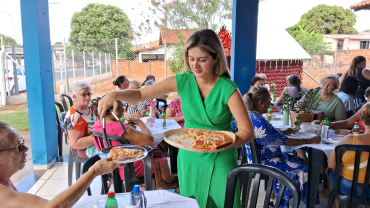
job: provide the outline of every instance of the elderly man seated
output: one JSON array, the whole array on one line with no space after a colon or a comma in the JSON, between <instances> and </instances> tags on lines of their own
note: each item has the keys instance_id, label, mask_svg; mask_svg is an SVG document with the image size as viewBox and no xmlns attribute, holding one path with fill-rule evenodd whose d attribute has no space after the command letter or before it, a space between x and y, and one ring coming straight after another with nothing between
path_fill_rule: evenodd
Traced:
<instances>
[{"instance_id":1,"label":"elderly man seated","mask_svg":"<svg viewBox=\"0 0 370 208\"><path fill-rule=\"evenodd\" d=\"M11 176L19 170L23 169L25 165L28 148L24 144L24 138L20 137L16 130L5 123L0 121L0 195L1 207L13 208L18 207L36 208L45 207L72 207L84 193L96 176L106 174L112 172L115 168L124 166L126 164L114 163L111 158L103 159L96 163L70 187L49 201L38 196L32 194L17 192L17 190L10 180Z\"/></svg>"}]
</instances>

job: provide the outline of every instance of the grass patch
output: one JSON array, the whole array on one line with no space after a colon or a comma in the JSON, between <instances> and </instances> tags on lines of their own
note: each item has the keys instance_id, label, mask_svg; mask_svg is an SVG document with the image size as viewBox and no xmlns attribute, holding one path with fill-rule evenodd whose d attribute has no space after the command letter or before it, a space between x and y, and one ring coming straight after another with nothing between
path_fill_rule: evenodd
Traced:
<instances>
[{"instance_id":1,"label":"grass patch","mask_svg":"<svg viewBox=\"0 0 370 208\"><path fill-rule=\"evenodd\" d=\"M28 112L23 111L19 112L3 114L0 114L0 120L7 123L17 130L20 130L25 131L29 130L29 123Z\"/></svg>"}]
</instances>

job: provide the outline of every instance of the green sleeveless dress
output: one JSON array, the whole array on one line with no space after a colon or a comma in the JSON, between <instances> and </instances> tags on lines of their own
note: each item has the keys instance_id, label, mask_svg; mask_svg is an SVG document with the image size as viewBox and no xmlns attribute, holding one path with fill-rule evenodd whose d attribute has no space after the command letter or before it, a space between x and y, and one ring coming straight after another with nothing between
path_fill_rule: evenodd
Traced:
<instances>
[{"instance_id":1,"label":"green sleeveless dress","mask_svg":"<svg viewBox=\"0 0 370 208\"><path fill-rule=\"evenodd\" d=\"M228 150L216 153L199 153L180 149L178 156L178 173L180 189L180 194L189 197L194 197L201 208L209 207L215 207L222 208L224 205L227 176L232 169L238 166L237 161L237 148L230 148ZM231 127L232 115L227 103L229 98L237 88L237 85L227 77L221 76L212 89L204 101L202 100L194 74L190 72L176 75L177 89L181 99L181 107L185 122L184 128L199 128L213 130L220 130L231 131ZM240 207L239 192L239 188L236 188L235 203L234 207Z\"/></svg>"}]
</instances>

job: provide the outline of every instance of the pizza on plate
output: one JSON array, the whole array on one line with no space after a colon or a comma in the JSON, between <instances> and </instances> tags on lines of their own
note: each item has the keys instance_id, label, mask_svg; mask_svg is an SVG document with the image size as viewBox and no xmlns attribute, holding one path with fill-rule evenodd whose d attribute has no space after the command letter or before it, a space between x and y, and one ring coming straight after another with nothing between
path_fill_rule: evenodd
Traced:
<instances>
[{"instance_id":1,"label":"pizza on plate","mask_svg":"<svg viewBox=\"0 0 370 208\"><path fill-rule=\"evenodd\" d=\"M143 154L142 150L132 149L121 147L113 147L110 151L108 155L108 156L113 158L113 160L124 159L122 158L131 157L137 157L143 155Z\"/></svg>"},{"instance_id":2,"label":"pizza on plate","mask_svg":"<svg viewBox=\"0 0 370 208\"><path fill-rule=\"evenodd\" d=\"M190 130L189 129L188 134L189 137L193 137L194 141L191 143L193 148L203 150L212 150L220 148L228 145L234 142L233 141L229 136L228 136L224 133L215 131L203 130Z\"/></svg>"}]
</instances>

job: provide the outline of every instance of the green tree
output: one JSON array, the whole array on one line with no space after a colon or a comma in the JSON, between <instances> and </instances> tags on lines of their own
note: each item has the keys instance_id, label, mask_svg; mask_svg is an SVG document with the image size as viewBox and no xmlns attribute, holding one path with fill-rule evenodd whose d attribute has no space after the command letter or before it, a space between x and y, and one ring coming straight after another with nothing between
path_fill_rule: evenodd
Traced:
<instances>
[{"instance_id":1,"label":"green tree","mask_svg":"<svg viewBox=\"0 0 370 208\"><path fill-rule=\"evenodd\" d=\"M322 4L311 9L307 13L303 14L299 22L295 25L286 29L291 35L295 33L300 31L299 26L302 26L304 30L310 33L314 32L318 34L359 34L353 27L356 21L356 14L349 9L344 9L343 7L335 6L330 6Z\"/></svg>"},{"instance_id":2,"label":"green tree","mask_svg":"<svg viewBox=\"0 0 370 208\"><path fill-rule=\"evenodd\" d=\"M83 8L81 11L74 14L71 21L71 30L68 48L66 49L79 51L92 52L110 53L113 58L115 57L115 38L118 38L118 43L119 59L134 59L134 52L132 51L133 45L131 41L133 38L133 33L131 23L128 17L121 9L116 6L102 4L96 3L92 3Z\"/></svg>"},{"instance_id":3,"label":"green tree","mask_svg":"<svg viewBox=\"0 0 370 208\"><path fill-rule=\"evenodd\" d=\"M2 37L4 42L4 45L7 46L14 45L18 45L16 41L16 40L9 36L3 35L5 34L0 34L0 37Z\"/></svg>"},{"instance_id":4,"label":"green tree","mask_svg":"<svg viewBox=\"0 0 370 208\"><path fill-rule=\"evenodd\" d=\"M316 54L332 54L332 52L328 50L327 51L327 46L323 44L323 36L314 32L315 31L309 32L307 30L303 29L303 26L299 25L299 31L295 33L293 37L294 37L297 42L305 49L307 53L311 55Z\"/></svg>"},{"instance_id":5,"label":"green tree","mask_svg":"<svg viewBox=\"0 0 370 208\"><path fill-rule=\"evenodd\" d=\"M146 21L140 24L138 28L139 30L137 34L138 38L144 34L152 32L154 27L161 29L175 29L177 35L179 39L179 43L171 46L174 52L171 57L170 62L170 67L173 72L177 73L184 67L183 54L183 47L186 41L183 36L180 29L185 30L190 30L192 33L200 29L209 29L216 30L222 22L222 20L231 18L232 8L232 0L170 0L172 1L164 0L148 0L152 4L149 8L151 14L142 14Z\"/></svg>"}]
</instances>

